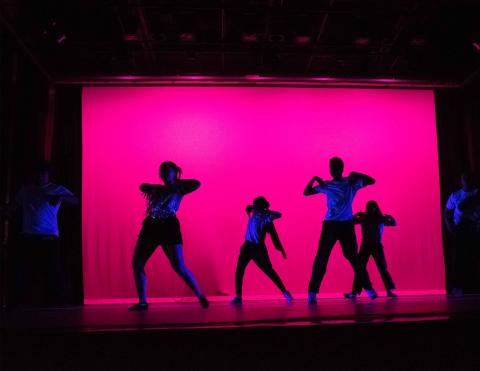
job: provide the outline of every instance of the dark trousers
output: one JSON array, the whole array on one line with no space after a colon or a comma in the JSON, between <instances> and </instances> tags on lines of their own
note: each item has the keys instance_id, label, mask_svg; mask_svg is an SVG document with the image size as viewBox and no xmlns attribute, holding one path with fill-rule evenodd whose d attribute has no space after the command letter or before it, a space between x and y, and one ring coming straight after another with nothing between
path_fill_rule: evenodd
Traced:
<instances>
[{"instance_id":1,"label":"dark trousers","mask_svg":"<svg viewBox=\"0 0 480 371\"><path fill-rule=\"evenodd\" d=\"M371 290L372 286L366 268L359 261L357 252L358 248L353 221L324 221L318 249L313 265L311 278L309 283L309 287L308 291L318 293L322 280L325 274L329 258L332 250L336 242L339 241L341 246L344 257L349 261L355 273L358 277L363 288Z\"/></svg>"},{"instance_id":2,"label":"dark trousers","mask_svg":"<svg viewBox=\"0 0 480 371\"><path fill-rule=\"evenodd\" d=\"M395 287L391 276L387 269L387 264L384 252L383 244L379 243L373 243L369 244L362 244L360 248L359 255L360 264L366 268L370 256L373 256L375 262L381 276L386 289L389 290L393 290ZM360 294L362 290L362 285L359 277L355 275L353 284L352 293Z\"/></svg>"},{"instance_id":3,"label":"dark trousers","mask_svg":"<svg viewBox=\"0 0 480 371\"><path fill-rule=\"evenodd\" d=\"M246 241L241 248L237 264L235 276L236 295L240 298L242 297L242 289L245 270L250 261L253 260L258 267L265 273L282 292L287 291L282 281L273 268L265 244L257 244Z\"/></svg>"},{"instance_id":4,"label":"dark trousers","mask_svg":"<svg viewBox=\"0 0 480 371\"><path fill-rule=\"evenodd\" d=\"M472 226L466 223L460 223L456 228L454 235L454 244L452 254L452 285L454 288L465 289L476 289L478 284L477 277L479 266L480 233Z\"/></svg>"},{"instance_id":5,"label":"dark trousers","mask_svg":"<svg viewBox=\"0 0 480 371\"><path fill-rule=\"evenodd\" d=\"M65 303L65 290L63 272L59 239L54 236L30 235L24 235L19 238L19 243L16 247L15 256L15 290L14 294L16 303L26 305L61 305Z\"/></svg>"}]
</instances>

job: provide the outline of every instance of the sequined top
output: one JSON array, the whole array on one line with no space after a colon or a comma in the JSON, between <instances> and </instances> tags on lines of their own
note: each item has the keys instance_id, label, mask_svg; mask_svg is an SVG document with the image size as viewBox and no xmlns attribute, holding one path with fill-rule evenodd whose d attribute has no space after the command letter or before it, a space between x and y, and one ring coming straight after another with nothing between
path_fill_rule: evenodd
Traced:
<instances>
[{"instance_id":1,"label":"sequined top","mask_svg":"<svg viewBox=\"0 0 480 371\"><path fill-rule=\"evenodd\" d=\"M170 190L163 186L159 185L154 185L149 193L145 192L145 196L147 200L147 207L146 214L151 218L164 220L175 216L179 208L183 195L176 190Z\"/></svg>"}]
</instances>

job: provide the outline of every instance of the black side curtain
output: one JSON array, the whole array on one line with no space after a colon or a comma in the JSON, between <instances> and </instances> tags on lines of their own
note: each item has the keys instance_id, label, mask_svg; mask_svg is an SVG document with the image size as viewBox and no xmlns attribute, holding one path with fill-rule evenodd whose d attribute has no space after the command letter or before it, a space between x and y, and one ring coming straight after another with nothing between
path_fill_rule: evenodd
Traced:
<instances>
[{"instance_id":1,"label":"black side curtain","mask_svg":"<svg viewBox=\"0 0 480 371\"><path fill-rule=\"evenodd\" d=\"M477 185L479 185L480 165L480 81L476 84L464 89L448 89L435 91L435 97L437 132L442 212L450 194L460 188L460 175L465 171L470 171L475 175ZM451 277L452 265L451 252L454 247L451 236L443 224L442 232L443 236L447 291L451 290ZM480 292L480 283L479 274L475 277L467 277L471 285L467 290L476 293Z\"/></svg>"}]
</instances>

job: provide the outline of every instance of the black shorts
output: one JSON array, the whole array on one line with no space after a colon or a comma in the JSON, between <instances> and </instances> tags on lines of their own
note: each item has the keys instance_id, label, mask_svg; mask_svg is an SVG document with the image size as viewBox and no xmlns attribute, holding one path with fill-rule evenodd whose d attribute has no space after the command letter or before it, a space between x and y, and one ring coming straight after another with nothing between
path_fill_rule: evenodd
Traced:
<instances>
[{"instance_id":1,"label":"black shorts","mask_svg":"<svg viewBox=\"0 0 480 371\"><path fill-rule=\"evenodd\" d=\"M147 216L143 222L142 228L139 234L138 238L150 243L157 245L174 245L183 243L182 238L179 221L176 217L171 217L167 219L155 219Z\"/></svg>"}]
</instances>

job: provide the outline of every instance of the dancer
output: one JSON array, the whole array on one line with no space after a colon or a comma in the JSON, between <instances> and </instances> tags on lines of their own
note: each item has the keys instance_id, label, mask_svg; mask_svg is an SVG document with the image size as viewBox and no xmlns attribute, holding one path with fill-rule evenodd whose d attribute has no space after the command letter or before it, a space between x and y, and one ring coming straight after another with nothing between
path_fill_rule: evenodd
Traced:
<instances>
[{"instance_id":1,"label":"dancer","mask_svg":"<svg viewBox=\"0 0 480 371\"><path fill-rule=\"evenodd\" d=\"M396 220L390 215L382 213L376 201L370 200L366 205L366 212L360 212L355 214L353 219L355 224L360 224L362 232L362 242L360 247L359 258L361 264L366 267L370 256L373 256L375 262L380 273L387 292L387 296L393 298L399 296L393 290L395 287L390 274L387 269L387 265L383 248L382 237L384 226L396 226ZM362 292L362 285L357 275L355 275L351 293L345 293L344 296L349 299L354 299Z\"/></svg>"},{"instance_id":2,"label":"dancer","mask_svg":"<svg viewBox=\"0 0 480 371\"><path fill-rule=\"evenodd\" d=\"M446 204L444 212L444 218L448 231L451 232L454 238L454 245L452 251L452 284L451 295L458 297L463 297L465 286L468 286L468 282L471 277L469 256L476 253L478 249L478 232L474 223L476 212L475 208L472 208L472 202L477 198L480 193L479 189L475 187L472 174L468 172L461 174L461 181L462 187L450 195Z\"/></svg>"},{"instance_id":3,"label":"dancer","mask_svg":"<svg viewBox=\"0 0 480 371\"><path fill-rule=\"evenodd\" d=\"M270 234L273 243L276 249L280 251L285 260L287 257L285 251L281 243L272 220L279 219L282 215L278 212L269 210L269 203L264 197L260 196L255 198L252 205L248 205L246 209L249 218L247 226L247 230L244 243L241 248L240 254L238 260L235 276L236 296L232 299L231 304L238 305L242 303L242 289L244 273L247 266L251 260L268 276L281 291L288 302L292 302L293 298L289 291L287 291L282 281L272 266L265 243L266 232Z\"/></svg>"},{"instance_id":4,"label":"dancer","mask_svg":"<svg viewBox=\"0 0 480 371\"><path fill-rule=\"evenodd\" d=\"M356 239L352 211L352 203L357 191L368 185L374 184L374 179L367 175L355 172L351 172L348 177L343 177L344 163L339 157L332 157L330 161L330 172L333 179L329 181L325 181L315 175L307 185L303 195L308 196L323 193L327 195L327 212L324 220L318 250L313 265L308 291L308 304L317 304L316 297L326 270L329 257L336 241L340 242L343 254L350 263L354 271L358 276L361 283L370 298L374 299L378 296L373 289L367 272L358 259Z\"/></svg>"},{"instance_id":5,"label":"dancer","mask_svg":"<svg viewBox=\"0 0 480 371\"><path fill-rule=\"evenodd\" d=\"M184 261L182 237L179 222L176 216L183 196L198 189L200 185L199 181L191 179L179 179L182 171L174 162L163 162L159 169L159 175L165 185L143 183L140 188L148 202L146 217L139 235L133 257L132 264L139 302L128 309L133 310L144 310L148 308L146 289L147 278L144 269L146 263L154 252L158 245L161 245L164 252L174 270L194 292L203 308L207 308L210 304L203 294L193 275L186 266Z\"/></svg>"}]
</instances>

